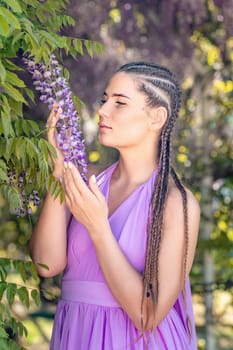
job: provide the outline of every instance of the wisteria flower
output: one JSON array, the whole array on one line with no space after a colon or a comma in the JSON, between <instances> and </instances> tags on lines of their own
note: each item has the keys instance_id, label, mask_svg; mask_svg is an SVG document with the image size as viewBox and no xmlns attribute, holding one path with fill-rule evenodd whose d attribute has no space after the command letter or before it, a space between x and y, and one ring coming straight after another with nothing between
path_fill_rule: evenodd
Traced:
<instances>
[{"instance_id":1,"label":"wisteria flower","mask_svg":"<svg viewBox=\"0 0 233 350\"><path fill-rule=\"evenodd\" d=\"M62 108L63 112L57 124L57 142L59 147L62 151L64 156L64 160L68 162L69 161L73 163L78 167L83 178L86 182L87 165L87 161L85 149L85 142L82 137L82 133L80 129L80 118L77 113L72 98L72 93L69 85L66 79L61 74L62 70L54 54L51 56L49 68L43 64L34 62L33 58L23 56L23 60L27 69L32 75L33 82L36 90L39 92L41 101L47 104L50 111L55 102Z\"/></svg>"}]
</instances>

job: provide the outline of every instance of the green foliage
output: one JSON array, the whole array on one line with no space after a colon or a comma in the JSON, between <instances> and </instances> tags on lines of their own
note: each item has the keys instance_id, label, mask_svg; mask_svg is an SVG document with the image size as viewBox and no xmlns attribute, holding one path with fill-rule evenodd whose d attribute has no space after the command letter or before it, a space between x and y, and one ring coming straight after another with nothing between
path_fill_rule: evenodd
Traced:
<instances>
[{"instance_id":1,"label":"green foliage","mask_svg":"<svg viewBox=\"0 0 233 350\"><path fill-rule=\"evenodd\" d=\"M52 166L50 156L56 157L55 149L44 138L46 131L36 121L24 118L24 107L30 108L30 103L34 102L34 91L26 84L27 76L23 71L23 66L17 52L30 52L35 60L47 64L52 52L62 61L64 55L70 55L74 58L85 53L91 56L102 53L102 47L99 43L63 35L61 31L66 27L72 27L75 23L74 19L65 13L68 2L67 0L49 0L45 1L33 0L0 0L0 193L9 204L10 212L14 213L15 209L23 206L21 193L23 189L18 186L18 178L25 171L24 191L29 194L34 189L38 191L40 197L49 189L55 197L60 196L60 200L64 200L60 183L50 176ZM0 349L22 349L17 344L17 337L26 335L26 330L20 321L16 320L11 311L12 306L16 299L29 309L31 299L38 305L41 300L37 289L30 289L25 285L18 285L7 280L8 275L14 271L25 283L30 279L37 280L37 274L34 266L31 261L13 260L0 257ZM81 102L77 97L75 102L80 106ZM9 184L9 173L13 175ZM33 207L34 212L38 211Z\"/></svg>"},{"instance_id":2,"label":"green foliage","mask_svg":"<svg viewBox=\"0 0 233 350\"><path fill-rule=\"evenodd\" d=\"M16 177L24 170L27 175L27 182L31 183L27 190L35 188L42 193L50 187L57 194L58 184L51 185L51 181L48 181L51 170L50 154L56 153L43 137L46 130L41 131L37 123L31 120L23 120L23 104L28 105L30 100L34 101L34 95L19 75L22 70L22 64L16 57L19 49L31 53L35 60L47 63L51 53L55 51L61 59L64 53L69 54L75 58L79 55L84 55L84 48L90 56L101 53L102 47L99 43L66 36L59 33L64 26L72 26L76 23L73 18L63 13L68 1L57 1L51 0L42 3L36 0L25 1L14 0L10 1L0 1L0 15L1 19L0 32L0 153L1 160L0 175L1 189L10 204L11 210L20 205L20 189L16 186L10 186L7 182L7 172L14 170ZM80 103L77 97L75 102Z\"/></svg>"},{"instance_id":3,"label":"green foliage","mask_svg":"<svg viewBox=\"0 0 233 350\"><path fill-rule=\"evenodd\" d=\"M20 285L7 281L8 276L13 273L17 273L21 278L24 283L33 280L37 282L38 278L34 264L30 261L15 260L11 260L7 258L0 258L0 339L1 349L23 349L17 345L17 339L18 337L27 335L27 330L21 322L11 315L11 308L15 301L18 299L24 307L28 309L32 300L36 305L40 305L39 291L34 288L30 288L25 285Z\"/></svg>"},{"instance_id":4,"label":"green foliage","mask_svg":"<svg viewBox=\"0 0 233 350\"><path fill-rule=\"evenodd\" d=\"M232 282L233 252L233 148L232 140L233 122L233 106L232 102L233 90L232 76L233 72L233 39L222 22L213 19L192 34L191 40L194 45L193 62L198 63L192 74L187 77L183 85L185 95L182 116L188 122L188 126L181 134L179 141L184 142L178 149L177 161L186 167L186 178L192 183L196 183L196 193L201 205L202 222L195 267L192 274L196 281L202 280L203 266L203 252L211 250L214 261L215 274L217 282L226 285L228 281ZM218 17L217 9L213 8L209 15ZM228 286L229 290L233 294L233 288ZM209 177L212 181L205 182Z\"/></svg>"}]
</instances>

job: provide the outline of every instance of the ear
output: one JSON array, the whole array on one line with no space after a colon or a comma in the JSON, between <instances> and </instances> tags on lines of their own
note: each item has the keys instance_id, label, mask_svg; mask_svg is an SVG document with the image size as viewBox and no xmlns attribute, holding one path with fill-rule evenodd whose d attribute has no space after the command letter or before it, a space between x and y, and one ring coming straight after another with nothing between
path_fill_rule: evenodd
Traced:
<instances>
[{"instance_id":1,"label":"ear","mask_svg":"<svg viewBox=\"0 0 233 350\"><path fill-rule=\"evenodd\" d=\"M157 107L156 107L151 110L150 126L152 130L161 130L165 124L167 119L167 111L165 107L161 106Z\"/></svg>"}]
</instances>

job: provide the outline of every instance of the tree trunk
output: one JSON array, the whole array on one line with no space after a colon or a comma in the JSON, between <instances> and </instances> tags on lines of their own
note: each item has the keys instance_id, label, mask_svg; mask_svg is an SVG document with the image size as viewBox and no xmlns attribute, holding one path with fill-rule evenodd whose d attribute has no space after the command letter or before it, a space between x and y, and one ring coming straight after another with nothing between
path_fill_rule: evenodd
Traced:
<instances>
[{"instance_id":1,"label":"tree trunk","mask_svg":"<svg viewBox=\"0 0 233 350\"><path fill-rule=\"evenodd\" d=\"M203 275L204 283L206 287L204 298L205 302L205 318L206 322L205 326L206 350L216 350L216 345L215 328L213 314L213 296L212 287L215 280L214 259L211 250L206 249L204 253L203 260ZM203 179L202 185L203 193L202 191L204 205L202 211L204 217L204 221L202 225L202 239L209 239L213 230L212 207L211 203L212 201L211 197L212 177L208 176Z\"/></svg>"},{"instance_id":2,"label":"tree trunk","mask_svg":"<svg viewBox=\"0 0 233 350\"><path fill-rule=\"evenodd\" d=\"M208 128L208 120L213 117L214 111L211 114L211 106L207 97L208 81L205 81L203 88L202 95L200 98L200 106L201 126L202 130L200 140L203 159L203 166L202 191L202 215L201 238L205 240L210 240L213 229L212 194L213 178L210 155L211 149L210 134ZM212 251L208 248L204 251L203 258L203 275L204 285L208 288L205 288L204 300L205 302L205 322L206 320L205 328L206 346L205 350L216 350L216 344L215 327L213 314L214 304L212 287L215 281L215 274L214 259Z\"/></svg>"}]
</instances>

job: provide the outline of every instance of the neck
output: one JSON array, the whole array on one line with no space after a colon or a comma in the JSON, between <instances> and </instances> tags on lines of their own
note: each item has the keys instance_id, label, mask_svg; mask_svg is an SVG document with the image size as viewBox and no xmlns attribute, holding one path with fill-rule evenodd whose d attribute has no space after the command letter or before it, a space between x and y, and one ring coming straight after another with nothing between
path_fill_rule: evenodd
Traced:
<instances>
[{"instance_id":1,"label":"neck","mask_svg":"<svg viewBox=\"0 0 233 350\"><path fill-rule=\"evenodd\" d=\"M114 173L114 178L126 184L134 184L139 185L143 183L149 179L153 172L158 166L158 156L156 152L151 152L145 153L145 150L142 154L134 152L127 151L123 150L125 151L120 153L118 165Z\"/></svg>"}]
</instances>

